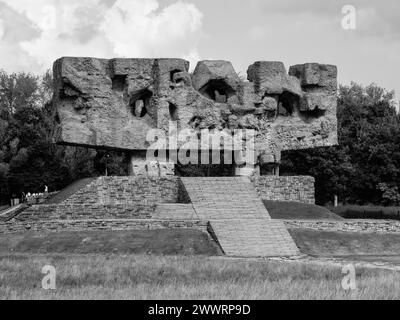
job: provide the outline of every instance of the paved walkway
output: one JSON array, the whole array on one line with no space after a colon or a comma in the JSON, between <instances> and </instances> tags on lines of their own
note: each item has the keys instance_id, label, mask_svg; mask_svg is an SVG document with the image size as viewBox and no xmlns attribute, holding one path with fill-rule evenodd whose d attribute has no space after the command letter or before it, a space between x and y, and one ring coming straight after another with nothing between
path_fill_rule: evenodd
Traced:
<instances>
[{"instance_id":1,"label":"paved walkway","mask_svg":"<svg viewBox=\"0 0 400 320\"><path fill-rule=\"evenodd\" d=\"M357 269L359 268L368 269L375 269L393 271L400 272L400 264L392 264L394 263L375 261L371 262L347 259L345 257L341 258L331 258L313 257L305 255L300 256L284 257L274 257L266 258L266 260L271 261L275 261L293 263L300 263L313 265L317 265L338 267L342 267L351 264Z\"/></svg>"}]
</instances>

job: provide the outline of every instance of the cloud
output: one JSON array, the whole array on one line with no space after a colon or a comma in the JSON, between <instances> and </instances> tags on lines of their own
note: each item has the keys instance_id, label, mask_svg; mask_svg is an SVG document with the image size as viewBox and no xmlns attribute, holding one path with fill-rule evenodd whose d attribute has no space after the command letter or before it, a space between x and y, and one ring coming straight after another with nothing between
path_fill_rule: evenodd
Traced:
<instances>
[{"instance_id":1,"label":"cloud","mask_svg":"<svg viewBox=\"0 0 400 320\"><path fill-rule=\"evenodd\" d=\"M139 56L158 57L167 55L175 57L184 55L189 56L196 56L196 47L201 27L202 14L194 5L182 2L176 2L165 8L160 12L156 13L159 8L159 3L155 0L138 1L136 0L117 0L111 9L106 12L104 21L101 25L101 29L110 43L112 43L113 50L117 55L126 57L131 56L135 57Z\"/></svg>"},{"instance_id":2,"label":"cloud","mask_svg":"<svg viewBox=\"0 0 400 320\"><path fill-rule=\"evenodd\" d=\"M340 23L343 16L341 11L342 5L350 3L342 0L327 1L311 0L299 0L289 4L288 0L274 1L270 0L259 3L259 7L263 14L263 19L258 19L248 31L249 46L255 47L259 52L263 52L263 56L256 56L252 53L255 61L259 59L270 60L284 60L287 67L293 64L308 62L330 63L338 65L339 71L339 82L346 84L355 81L367 85L373 81L390 90L394 88L399 95L400 89L396 77L400 70L400 14L395 1L387 0L384 4L377 1L365 0L353 0L349 2L356 8L357 16L356 30L343 30Z\"/></svg>"},{"instance_id":3,"label":"cloud","mask_svg":"<svg viewBox=\"0 0 400 320\"><path fill-rule=\"evenodd\" d=\"M40 36L40 32L30 20L23 14L18 12L6 4L1 2L0 3L0 53L1 63L0 68L3 68L11 72L23 70L28 66L34 64L33 59L26 55L21 53L21 48L18 43L34 37Z\"/></svg>"},{"instance_id":4,"label":"cloud","mask_svg":"<svg viewBox=\"0 0 400 320\"><path fill-rule=\"evenodd\" d=\"M383 37L392 40L400 41L400 12L398 9L398 0L385 0L383 3L376 0L328 0L324 1L316 0L299 0L295 1L289 0L257 0L260 10L269 15L282 14L288 19L297 19L294 17L306 14L320 17L322 19L341 19L342 15L341 10L344 5L351 5L355 7L357 14L357 29L362 36L371 37Z\"/></svg>"},{"instance_id":5,"label":"cloud","mask_svg":"<svg viewBox=\"0 0 400 320\"><path fill-rule=\"evenodd\" d=\"M71 0L67 1L55 0L0 0L0 49L7 49L0 53L2 60L6 56L10 59L6 65L1 65L7 70L16 71L21 70L37 72L42 72L51 67L54 60L62 56L90 56L110 58L115 57L154 57L158 56L185 57L198 57L197 48L197 42L201 36L202 20L202 14L195 5L179 1L171 4L161 9L158 0Z\"/></svg>"}]
</instances>

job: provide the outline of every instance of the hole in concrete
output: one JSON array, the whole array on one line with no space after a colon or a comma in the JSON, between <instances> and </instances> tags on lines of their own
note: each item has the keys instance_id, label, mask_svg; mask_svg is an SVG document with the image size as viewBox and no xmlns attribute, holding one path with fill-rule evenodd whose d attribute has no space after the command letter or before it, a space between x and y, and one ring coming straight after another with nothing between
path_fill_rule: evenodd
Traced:
<instances>
[{"instance_id":1,"label":"hole in concrete","mask_svg":"<svg viewBox=\"0 0 400 320\"><path fill-rule=\"evenodd\" d=\"M266 113L268 119L272 119L276 118L277 114L277 111L276 110L272 111L271 110L267 110Z\"/></svg>"},{"instance_id":2,"label":"hole in concrete","mask_svg":"<svg viewBox=\"0 0 400 320\"><path fill-rule=\"evenodd\" d=\"M143 100L136 100L134 106L134 114L136 117L140 117L140 118L144 117L147 113L147 109L146 108Z\"/></svg>"},{"instance_id":3,"label":"hole in concrete","mask_svg":"<svg viewBox=\"0 0 400 320\"><path fill-rule=\"evenodd\" d=\"M307 92L309 92L321 90L321 86L317 84L306 84L302 85L303 90Z\"/></svg>"},{"instance_id":4,"label":"hole in concrete","mask_svg":"<svg viewBox=\"0 0 400 320\"><path fill-rule=\"evenodd\" d=\"M174 71L173 69L170 73L170 81L175 83L174 79L174 75L177 73L183 72L181 71L183 70L176 69ZM175 82L177 83L182 81L182 79L179 79Z\"/></svg>"},{"instance_id":5,"label":"hole in concrete","mask_svg":"<svg viewBox=\"0 0 400 320\"><path fill-rule=\"evenodd\" d=\"M235 91L223 80L219 79L215 80L211 80L204 86L199 90L199 92L208 98L218 103L226 103L230 97L231 97L235 95Z\"/></svg>"},{"instance_id":6,"label":"hole in concrete","mask_svg":"<svg viewBox=\"0 0 400 320\"><path fill-rule=\"evenodd\" d=\"M309 118L313 119L325 116L326 110L322 110L317 107L313 110L307 111L301 111L300 114L305 118Z\"/></svg>"},{"instance_id":7,"label":"hole in concrete","mask_svg":"<svg viewBox=\"0 0 400 320\"><path fill-rule=\"evenodd\" d=\"M288 92L284 92L279 96L278 107L278 115L281 116L289 116L293 115L294 109L294 105L298 104L299 98L296 96Z\"/></svg>"},{"instance_id":8,"label":"hole in concrete","mask_svg":"<svg viewBox=\"0 0 400 320\"><path fill-rule=\"evenodd\" d=\"M64 83L64 85L61 91L61 96L66 99L76 99L82 96L82 92L77 88L73 85L69 83Z\"/></svg>"},{"instance_id":9,"label":"hole in concrete","mask_svg":"<svg viewBox=\"0 0 400 320\"><path fill-rule=\"evenodd\" d=\"M124 91L126 80L127 75L115 75L112 79L112 89L116 91Z\"/></svg>"},{"instance_id":10,"label":"hole in concrete","mask_svg":"<svg viewBox=\"0 0 400 320\"><path fill-rule=\"evenodd\" d=\"M61 122L58 112L56 112L54 118L55 122L58 124L62 123Z\"/></svg>"},{"instance_id":11,"label":"hole in concrete","mask_svg":"<svg viewBox=\"0 0 400 320\"><path fill-rule=\"evenodd\" d=\"M196 117L194 117L189 121L189 125L193 128L198 128L202 120L200 117L194 116Z\"/></svg>"},{"instance_id":12,"label":"hole in concrete","mask_svg":"<svg viewBox=\"0 0 400 320\"><path fill-rule=\"evenodd\" d=\"M141 118L145 116L147 114L149 105L150 105L150 100L152 96L152 92L147 89L145 89L136 93L131 96L129 105L130 105L132 112L132 113L135 117L139 117Z\"/></svg>"},{"instance_id":13,"label":"hole in concrete","mask_svg":"<svg viewBox=\"0 0 400 320\"><path fill-rule=\"evenodd\" d=\"M171 120L176 121L178 121L178 117L177 108L174 104L170 103L169 104L169 112Z\"/></svg>"}]
</instances>

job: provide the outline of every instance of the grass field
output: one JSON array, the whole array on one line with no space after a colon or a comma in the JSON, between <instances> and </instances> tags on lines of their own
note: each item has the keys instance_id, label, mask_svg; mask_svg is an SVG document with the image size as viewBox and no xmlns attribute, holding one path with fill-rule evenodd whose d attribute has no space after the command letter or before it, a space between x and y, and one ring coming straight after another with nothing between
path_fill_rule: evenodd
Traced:
<instances>
[{"instance_id":1,"label":"grass field","mask_svg":"<svg viewBox=\"0 0 400 320\"><path fill-rule=\"evenodd\" d=\"M19 234L0 235L0 254L14 253L33 254L60 253L71 254L105 253L142 254L169 255L207 255L214 256L223 255L217 243L213 241L207 233L191 229L161 229L159 230L141 230L119 231L84 231L74 232L68 231L53 233L42 234L31 232Z\"/></svg>"},{"instance_id":2,"label":"grass field","mask_svg":"<svg viewBox=\"0 0 400 320\"><path fill-rule=\"evenodd\" d=\"M45 234L29 233L0 236L0 299L207 299L400 299L400 273L378 270L357 269L357 291L346 291L340 286L344 276L340 267L269 261L261 259L234 259L221 256L221 249L207 234L199 231L186 229L176 230L164 230L100 231L61 232ZM327 232L293 228L290 232L303 253L326 257L345 257L353 261L385 261L400 264L400 235L390 234ZM43 290L41 284L44 276L41 272L45 265L55 266L57 290Z\"/></svg>"},{"instance_id":3,"label":"grass field","mask_svg":"<svg viewBox=\"0 0 400 320\"><path fill-rule=\"evenodd\" d=\"M104 231L81 231L77 232L67 231L55 233L41 234L32 232L21 234L0 235L0 254L140 254L163 255L185 255L222 256L223 254L219 246L207 233L190 229L161 229L156 230ZM400 234L363 233L320 231L305 229L288 229L296 244L302 253L316 257L350 257L354 260L361 261L381 261L400 262Z\"/></svg>"},{"instance_id":4,"label":"grass field","mask_svg":"<svg viewBox=\"0 0 400 320\"><path fill-rule=\"evenodd\" d=\"M302 229L290 229L289 231L302 253L314 256L325 257L352 256L396 256L400 257L400 234L389 234L369 233L341 232L321 231Z\"/></svg>"},{"instance_id":5,"label":"grass field","mask_svg":"<svg viewBox=\"0 0 400 320\"><path fill-rule=\"evenodd\" d=\"M140 255L61 255L37 256L0 256L0 299L240 299L400 299L400 274L385 271L357 270L356 291L345 291L340 284L344 276L340 268L332 267L310 266L258 260L243 260L214 257L191 256L167 257ZM40 272L44 265L53 265L56 269L56 290L43 290L41 284L44 275Z\"/></svg>"},{"instance_id":6,"label":"grass field","mask_svg":"<svg viewBox=\"0 0 400 320\"><path fill-rule=\"evenodd\" d=\"M372 206L367 206L347 205L343 205L329 209L334 213L346 219L381 219L396 220L400 220L400 207L394 207Z\"/></svg>"}]
</instances>

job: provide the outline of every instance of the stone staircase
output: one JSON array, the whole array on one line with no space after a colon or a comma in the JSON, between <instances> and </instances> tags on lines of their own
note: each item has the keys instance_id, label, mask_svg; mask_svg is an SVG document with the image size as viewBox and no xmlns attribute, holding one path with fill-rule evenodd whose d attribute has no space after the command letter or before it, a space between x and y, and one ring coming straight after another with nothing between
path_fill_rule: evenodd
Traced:
<instances>
[{"instance_id":1,"label":"stone staircase","mask_svg":"<svg viewBox=\"0 0 400 320\"><path fill-rule=\"evenodd\" d=\"M231 220L216 220L210 221L212 229L217 239L225 254L229 256L244 257L290 256L298 255L299 251L289 233L285 227L283 222L278 220L258 219L235 219Z\"/></svg>"},{"instance_id":2,"label":"stone staircase","mask_svg":"<svg viewBox=\"0 0 400 320\"><path fill-rule=\"evenodd\" d=\"M25 204L20 204L20 205L13 207L0 213L0 222L6 222L11 220L15 217L22 213L28 206Z\"/></svg>"},{"instance_id":3,"label":"stone staircase","mask_svg":"<svg viewBox=\"0 0 400 320\"><path fill-rule=\"evenodd\" d=\"M270 216L249 179L245 177L220 177L216 178L180 178L192 203L195 211L199 219L210 221L211 229L224 251L227 255L248 257L253 256L290 256L299 254L299 251L289 233L282 222L278 220L272 220Z\"/></svg>"},{"instance_id":4,"label":"stone staircase","mask_svg":"<svg viewBox=\"0 0 400 320\"><path fill-rule=\"evenodd\" d=\"M255 191L254 187L249 179L244 177L227 177L197 178L180 178L192 202L196 212L200 218L205 220L228 219L245 219L258 218L271 219L265 207Z\"/></svg>"}]
</instances>

